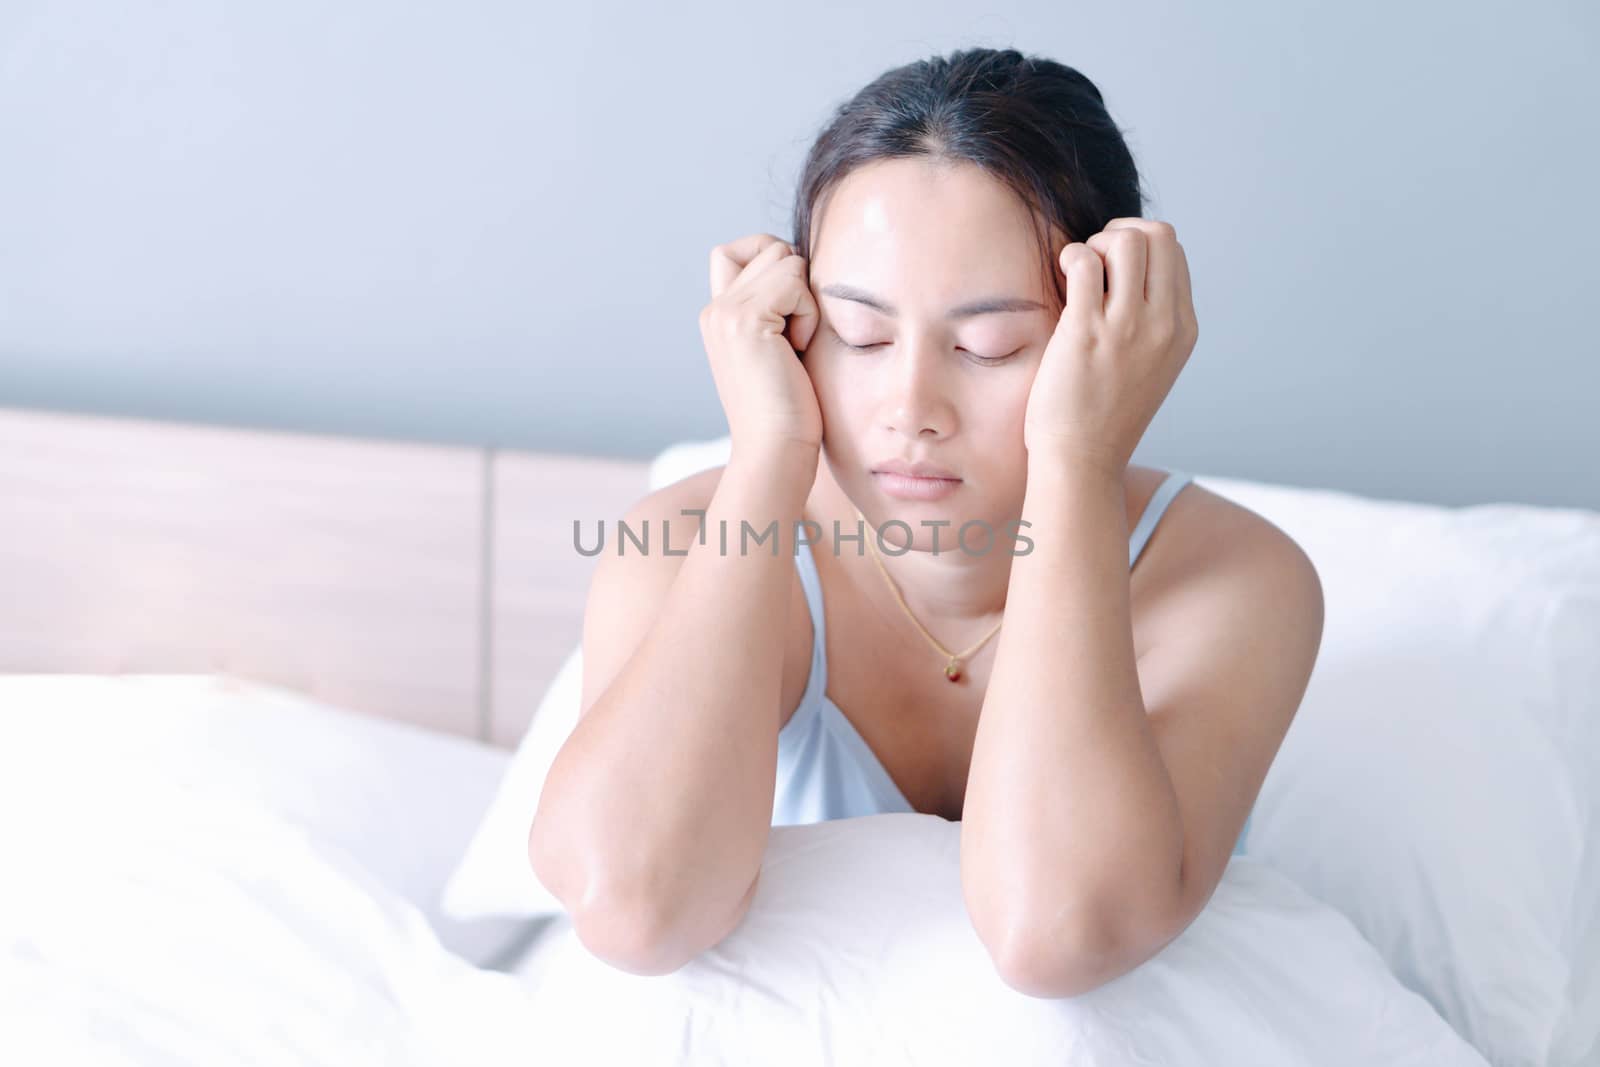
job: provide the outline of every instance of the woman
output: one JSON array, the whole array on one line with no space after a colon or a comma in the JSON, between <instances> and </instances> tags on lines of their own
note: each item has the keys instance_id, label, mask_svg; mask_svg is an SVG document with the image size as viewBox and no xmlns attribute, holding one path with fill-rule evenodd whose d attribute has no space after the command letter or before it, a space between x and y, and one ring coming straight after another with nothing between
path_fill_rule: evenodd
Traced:
<instances>
[{"instance_id":1,"label":"woman","mask_svg":"<svg viewBox=\"0 0 1600 1067\"><path fill-rule=\"evenodd\" d=\"M971 49L889 70L839 109L812 149L799 187L793 243L760 233L714 249L701 333L731 433L730 462L650 494L625 521L662 532L658 551L601 556L585 610L583 717L553 763L529 837L535 872L567 906L592 953L636 974L670 972L734 929L752 900L770 825L901 810L961 820L961 878L972 921L1007 982L1035 996L1073 995L1148 960L1197 916L1221 876L1305 688L1322 634L1321 586L1305 553L1271 523L1172 472L1129 465L1131 454L1193 348L1197 332L1185 257L1171 225L1143 219L1135 165L1095 86L1074 69L1009 50Z\"/></svg>"}]
</instances>

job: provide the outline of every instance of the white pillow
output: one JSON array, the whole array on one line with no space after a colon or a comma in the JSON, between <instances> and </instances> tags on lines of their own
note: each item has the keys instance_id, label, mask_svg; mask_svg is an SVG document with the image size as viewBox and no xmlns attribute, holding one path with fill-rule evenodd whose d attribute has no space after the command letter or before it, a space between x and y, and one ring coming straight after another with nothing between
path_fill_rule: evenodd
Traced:
<instances>
[{"instance_id":1,"label":"white pillow","mask_svg":"<svg viewBox=\"0 0 1600 1067\"><path fill-rule=\"evenodd\" d=\"M1328 611L1321 652L1296 721L1263 786L1253 816L1248 852L1347 914L1405 981L1496 1063L1578 1064L1600 1045L1600 846L1600 512L1504 504L1459 509L1199 475L1196 482L1257 512L1293 536L1318 566ZM464 863L447 890L448 915L536 914L555 905L526 862L526 833L550 760L576 721L581 662L573 652L574 675L552 684ZM651 464L651 489L727 461L727 437L673 445Z\"/></svg>"},{"instance_id":2,"label":"white pillow","mask_svg":"<svg viewBox=\"0 0 1600 1067\"><path fill-rule=\"evenodd\" d=\"M1315 561L1324 588L1327 612L1323 644L1302 706L1262 789L1248 851L1349 916L1407 985L1419 991L1492 1062L1508 1064L1594 1064L1600 1049L1600 512L1504 504L1452 508L1366 498L1351 494L1202 477L1197 482L1263 515L1289 533Z\"/></svg>"},{"instance_id":3,"label":"white pillow","mask_svg":"<svg viewBox=\"0 0 1600 1067\"><path fill-rule=\"evenodd\" d=\"M1419 996L1403 987L1346 918L1259 861L1235 856L1205 911L1182 934L1137 969L1078 997L1051 999L1023 995L1001 980L967 917L959 877L959 825L925 814L890 813L818 824L774 827L752 905L740 925L715 946L670 974L638 977L592 957L569 926L551 946L536 998L540 1048L552 1062L725 1065L876 1065L1063 1064L1368 1064L1386 1067L1487 1067L1486 1061Z\"/></svg>"},{"instance_id":4,"label":"white pillow","mask_svg":"<svg viewBox=\"0 0 1600 1067\"><path fill-rule=\"evenodd\" d=\"M565 914L560 902L533 874L526 845L534 811L557 752L575 727L581 710L582 644L570 650L539 704L493 799L459 864L446 883L441 901L444 913L460 920L496 915L547 916Z\"/></svg>"}]
</instances>

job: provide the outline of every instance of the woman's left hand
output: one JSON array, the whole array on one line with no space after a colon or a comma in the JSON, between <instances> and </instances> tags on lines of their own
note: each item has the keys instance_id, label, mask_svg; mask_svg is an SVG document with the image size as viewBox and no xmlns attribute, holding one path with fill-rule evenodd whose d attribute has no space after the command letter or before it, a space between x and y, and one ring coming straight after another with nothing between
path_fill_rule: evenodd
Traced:
<instances>
[{"instance_id":1,"label":"woman's left hand","mask_svg":"<svg viewBox=\"0 0 1600 1067\"><path fill-rule=\"evenodd\" d=\"M1067 302L1030 387L1023 435L1032 461L1088 462L1120 479L1140 439L1169 392L1195 344L1198 334L1186 257L1170 223L1139 218L1117 218L1086 241L1066 244L1057 260L1065 274Z\"/></svg>"}]
</instances>

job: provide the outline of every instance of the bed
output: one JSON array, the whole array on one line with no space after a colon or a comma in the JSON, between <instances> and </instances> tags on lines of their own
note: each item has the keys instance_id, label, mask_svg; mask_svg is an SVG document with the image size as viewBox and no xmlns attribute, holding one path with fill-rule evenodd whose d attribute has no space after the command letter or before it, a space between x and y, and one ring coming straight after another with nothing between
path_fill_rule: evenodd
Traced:
<instances>
[{"instance_id":1,"label":"bed","mask_svg":"<svg viewBox=\"0 0 1600 1067\"><path fill-rule=\"evenodd\" d=\"M994 975L961 912L953 822L912 813L774 829L751 913L726 941L670 976L630 976L593 959L521 857L521 838L550 760L576 717L582 604L592 560L572 550L573 521L615 520L644 492L723 460L727 439L676 443L648 462L419 444L0 408L0 569L9 608L0 619L0 1059L15 1063L895 1063L1596 1065L1600 1055L1600 511L1493 504L1458 509L1196 475L1293 534L1317 563L1329 604L1323 652L1295 724L1261 794L1249 839L1199 920L1145 966L1083 997L1045 1001L1010 990Z\"/></svg>"}]
</instances>

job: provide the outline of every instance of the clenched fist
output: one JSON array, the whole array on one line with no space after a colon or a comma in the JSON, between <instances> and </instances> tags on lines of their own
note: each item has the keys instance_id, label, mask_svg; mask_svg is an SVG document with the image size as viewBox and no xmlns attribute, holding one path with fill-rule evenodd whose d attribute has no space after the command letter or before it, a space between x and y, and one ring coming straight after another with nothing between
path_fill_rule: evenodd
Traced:
<instances>
[{"instance_id":1,"label":"clenched fist","mask_svg":"<svg viewBox=\"0 0 1600 1067\"><path fill-rule=\"evenodd\" d=\"M711 254L711 300L700 313L700 328L719 397L727 417L733 447L749 446L753 452L772 444L791 445L796 443L821 448L822 421L816 394L799 355L809 343L819 321L818 306L809 287L807 262L786 242L769 234L754 234L714 248Z\"/></svg>"},{"instance_id":2,"label":"clenched fist","mask_svg":"<svg viewBox=\"0 0 1600 1067\"><path fill-rule=\"evenodd\" d=\"M1028 393L1024 437L1031 459L1043 457L1092 464L1120 478L1137 445L1193 350L1198 334L1186 257L1170 223L1138 218L1118 218L1084 242L1068 243L1057 260L1066 277L1066 304Z\"/></svg>"}]
</instances>

